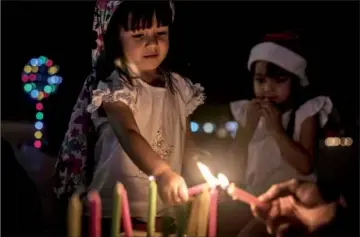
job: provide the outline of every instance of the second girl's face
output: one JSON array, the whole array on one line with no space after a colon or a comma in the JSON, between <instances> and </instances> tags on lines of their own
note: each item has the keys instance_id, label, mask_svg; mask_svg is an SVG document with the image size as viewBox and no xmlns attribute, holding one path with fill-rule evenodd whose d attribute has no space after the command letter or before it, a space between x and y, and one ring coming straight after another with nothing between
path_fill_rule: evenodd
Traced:
<instances>
[{"instance_id":1,"label":"second girl's face","mask_svg":"<svg viewBox=\"0 0 360 237\"><path fill-rule=\"evenodd\" d=\"M154 13L152 26L149 28L144 28L140 26L140 30L133 31L131 30L125 31L124 28L121 28L120 33L120 39L122 43L123 50L125 58L127 62L132 64L138 72L150 72L156 70L163 61L168 53L169 45L169 30L167 26L159 26L156 18ZM131 15L129 15L129 25L131 22Z\"/></svg>"},{"instance_id":2,"label":"second girl's face","mask_svg":"<svg viewBox=\"0 0 360 237\"><path fill-rule=\"evenodd\" d=\"M285 103L288 99L290 95L291 91L291 77L285 73L282 74L283 70L272 64L265 61L257 61L254 66L253 79L253 86L254 92L256 97L262 99L266 99L276 104L280 104Z\"/></svg>"}]
</instances>

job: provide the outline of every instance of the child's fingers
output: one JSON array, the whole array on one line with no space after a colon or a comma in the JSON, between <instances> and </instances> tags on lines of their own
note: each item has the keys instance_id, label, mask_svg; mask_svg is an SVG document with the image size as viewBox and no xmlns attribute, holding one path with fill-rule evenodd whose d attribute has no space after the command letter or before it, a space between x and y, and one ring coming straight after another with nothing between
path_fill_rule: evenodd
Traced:
<instances>
[{"instance_id":1,"label":"child's fingers","mask_svg":"<svg viewBox=\"0 0 360 237\"><path fill-rule=\"evenodd\" d=\"M178 193L180 200L180 201L185 202L187 202L189 199L188 191L187 191L188 189L186 184L184 180L183 179L178 188Z\"/></svg>"},{"instance_id":2,"label":"child's fingers","mask_svg":"<svg viewBox=\"0 0 360 237\"><path fill-rule=\"evenodd\" d=\"M171 186L172 185L166 185L163 190L164 200L165 198L164 202L169 205L173 205L174 203L173 194L173 190Z\"/></svg>"},{"instance_id":3,"label":"child's fingers","mask_svg":"<svg viewBox=\"0 0 360 237\"><path fill-rule=\"evenodd\" d=\"M179 185L176 184L172 185L170 193L171 197L171 203L174 204L180 203L179 192L178 186Z\"/></svg>"}]
</instances>

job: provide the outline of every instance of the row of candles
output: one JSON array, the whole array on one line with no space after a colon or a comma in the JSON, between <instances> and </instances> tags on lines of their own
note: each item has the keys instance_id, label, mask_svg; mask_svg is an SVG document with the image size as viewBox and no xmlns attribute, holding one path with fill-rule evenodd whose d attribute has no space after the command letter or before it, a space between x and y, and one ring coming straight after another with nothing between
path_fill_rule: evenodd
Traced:
<instances>
[{"instance_id":1,"label":"row of candles","mask_svg":"<svg viewBox=\"0 0 360 237\"><path fill-rule=\"evenodd\" d=\"M207 166L198 161L198 166L206 181L205 183L197 185L188 189L189 196L193 197L203 193L210 194L210 200L207 209L208 213L207 233L207 237L215 237L217 230L217 208L219 191L218 187L224 189L234 200L238 200L246 203L259 205L265 207L263 203L259 202L255 196L237 187L227 179L225 175L219 173L216 178ZM119 237L121 221L122 218L123 229L125 237L133 237L133 231L126 188L121 183L117 183L114 189L114 192L111 237ZM101 199L98 191L90 191L87 197L89 205L90 214L89 233L89 237L101 237ZM69 202L68 213L68 237L81 237L81 226L82 206L79 194L74 193ZM157 194L157 185L153 176L149 176L149 202L148 209L147 232L147 236L151 237L155 236L155 230ZM206 233L201 235L206 236Z\"/></svg>"}]
</instances>

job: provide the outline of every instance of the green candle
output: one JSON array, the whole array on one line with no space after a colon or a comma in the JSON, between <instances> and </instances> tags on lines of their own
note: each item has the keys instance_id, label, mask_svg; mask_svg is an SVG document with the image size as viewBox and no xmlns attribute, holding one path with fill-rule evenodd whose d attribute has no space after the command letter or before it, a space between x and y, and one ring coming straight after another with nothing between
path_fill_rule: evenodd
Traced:
<instances>
[{"instance_id":1,"label":"green candle","mask_svg":"<svg viewBox=\"0 0 360 237\"><path fill-rule=\"evenodd\" d=\"M117 183L114 188L113 204L112 215L112 223L111 236L114 237L118 237L120 232L121 220L121 188L122 184L118 182Z\"/></svg>"},{"instance_id":2,"label":"green candle","mask_svg":"<svg viewBox=\"0 0 360 237\"><path fill-rule=\"evenodd\" d=\"M149 179L149 198L148 213L147 232L147 236L150 237L154 237L155 233L155 227L156 213L157 193L157 185L153 176L150 176Z\"/></svg>"}]
</instances>

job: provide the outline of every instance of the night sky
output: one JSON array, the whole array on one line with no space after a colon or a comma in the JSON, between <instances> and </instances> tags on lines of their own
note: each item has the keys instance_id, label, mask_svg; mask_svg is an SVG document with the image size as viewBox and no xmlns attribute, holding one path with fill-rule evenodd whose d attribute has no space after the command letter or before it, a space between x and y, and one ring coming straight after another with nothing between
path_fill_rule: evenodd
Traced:
<instances>
[{"instance_id":1,"label":"night sky","mask_svg":"<svg viewBox=\"0 0 360 237\"><path fill-rule=\"evenodd\" d=\"M176 64L173 69L190 78L194 82L199 82L205 87L209 104L225 104L231 101L248 97L251 91L250 77L246 69L246 63L250 48L261 39L265 33L286 30L295 30L302 34L303 43L309 63L309 71L310 81L319 94L330 95L339 111L346 129L354 129L358 116L358 57L359 47L358 2L248 2L181 2L176 2L175 30L171 40L171 58ZM50 97L46 103L45 120L57 125L58 133L63 135L72 109L83 82L91 68L92 25L94 2L44 2L26 2L2 1L2 30L1 34L2 64L2 120L34 120L34 105L28 100L22 89L21 74L23 66L33 57L44 55L54 60L60 67L60 74L65 79L57 94Z\"/></svg>"}]
</instances>

